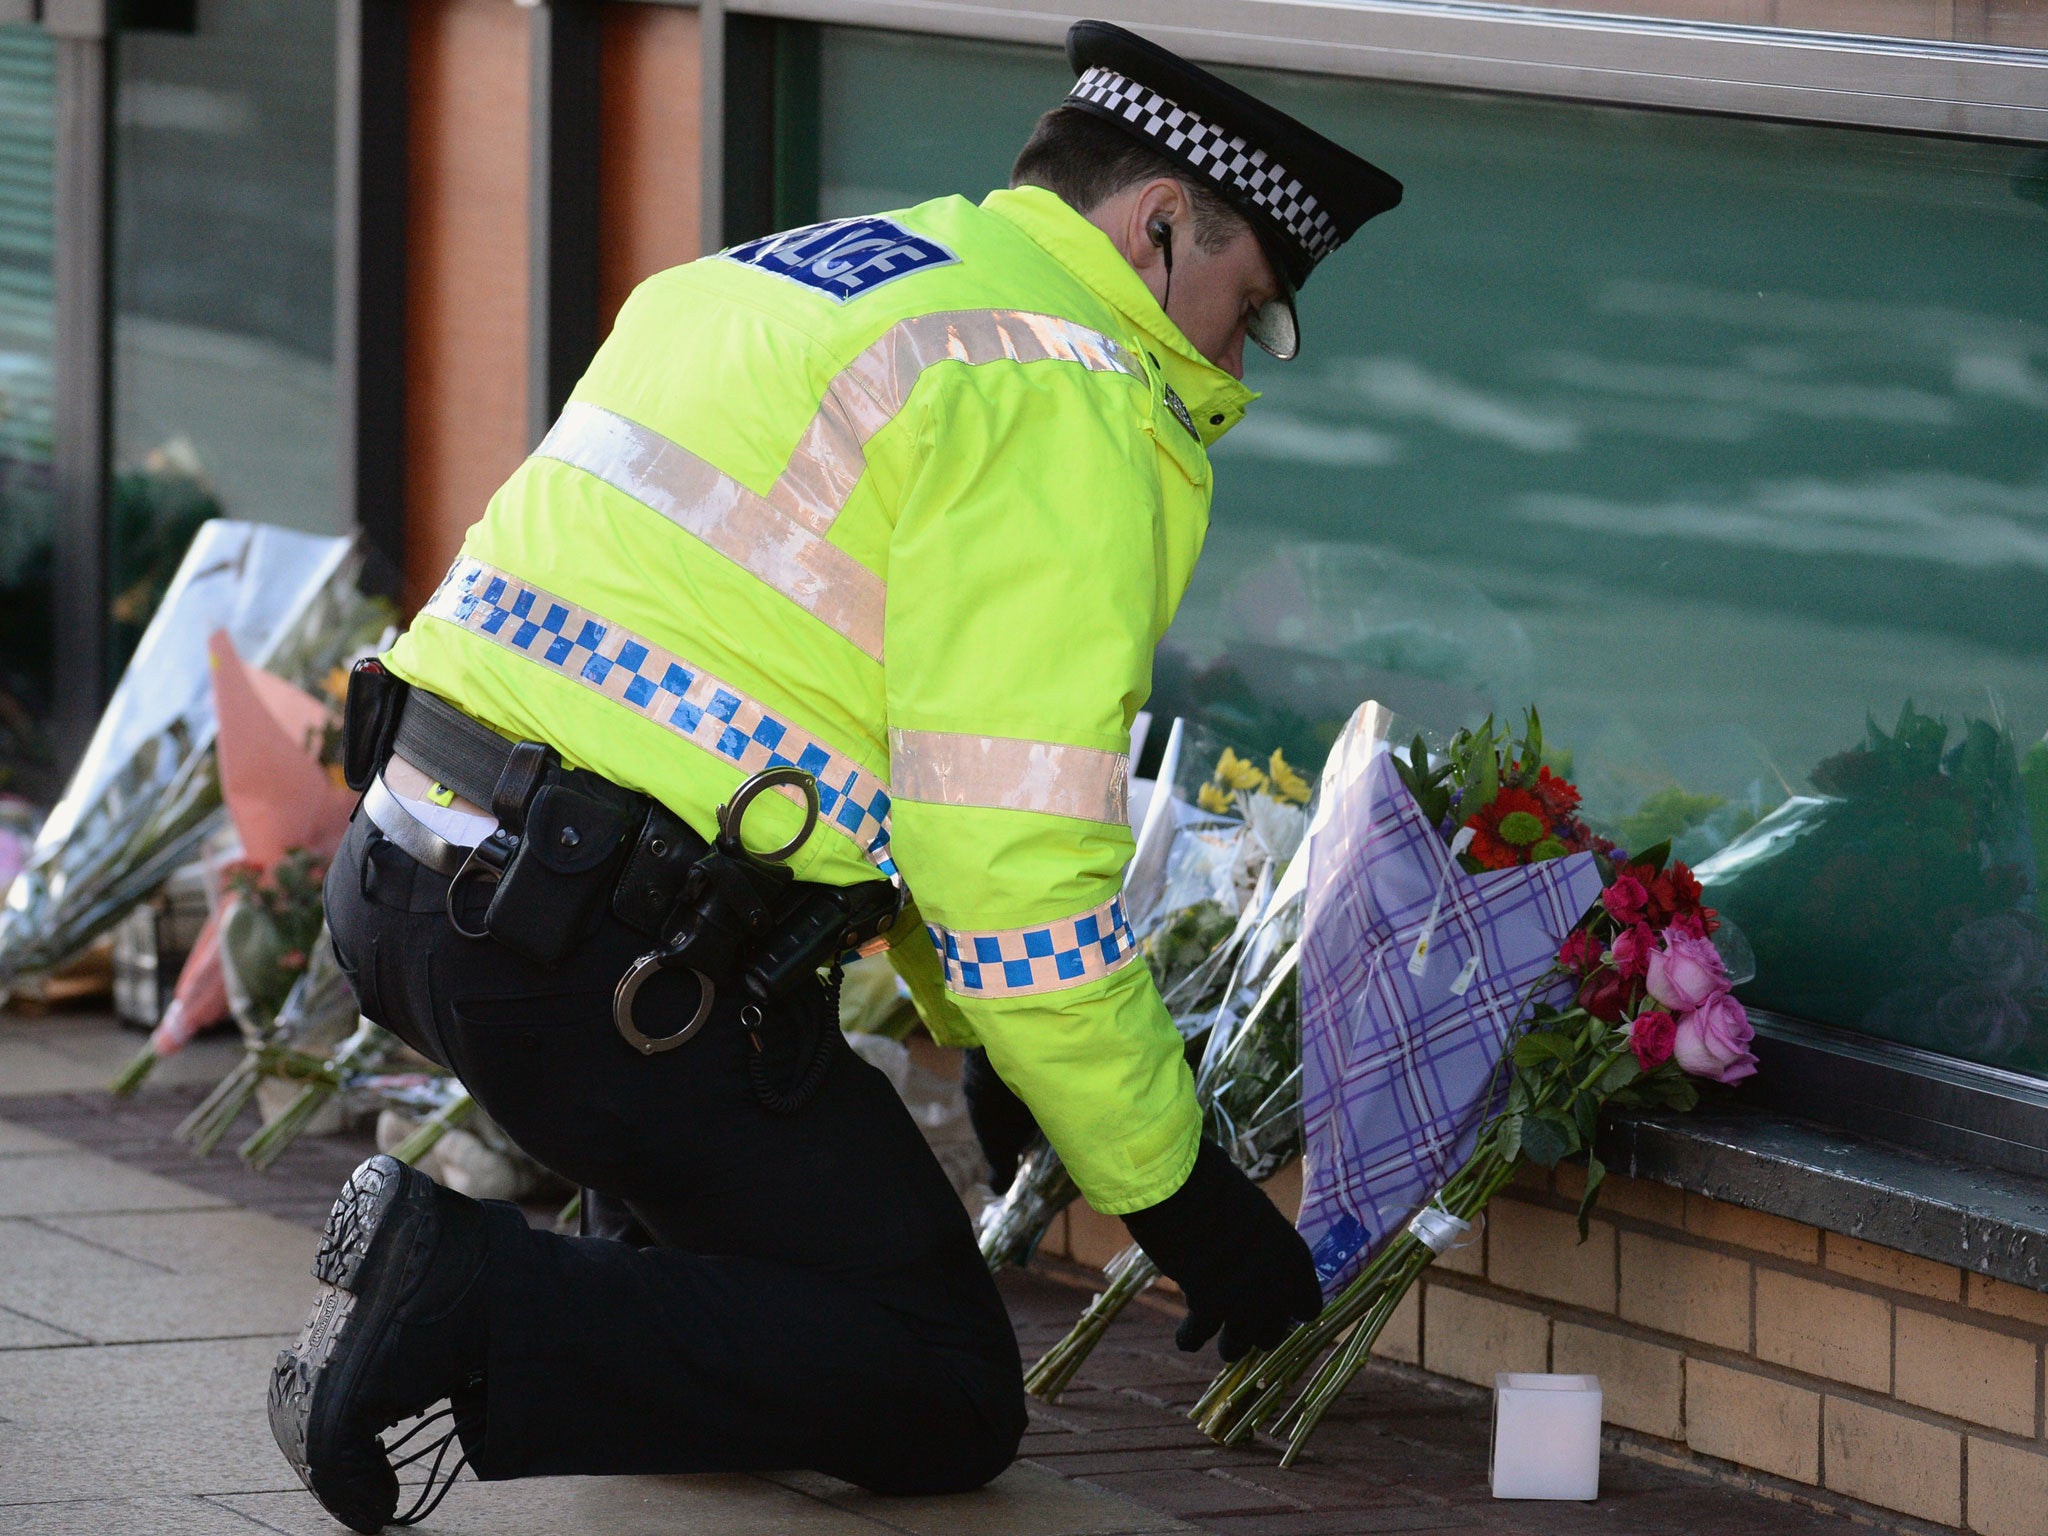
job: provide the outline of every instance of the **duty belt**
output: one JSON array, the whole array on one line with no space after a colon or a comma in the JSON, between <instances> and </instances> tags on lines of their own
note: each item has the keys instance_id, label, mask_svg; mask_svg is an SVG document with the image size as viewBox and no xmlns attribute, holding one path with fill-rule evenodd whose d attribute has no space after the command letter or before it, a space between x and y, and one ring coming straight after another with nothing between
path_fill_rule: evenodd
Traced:
<instances>
[{"instance_id":1,"label":"duty belt","mask_svg":"<svg viewBox=\"0 0 2048 1536\"><path fill-rule=\"evenodd\" d=\"M818 795L813 777L793 765L770 768L749 778L718 811L719 836L711 845L663 804L586 770L568 770L544 743L511 741L432 693L404 685L373 660L359 664L351 680L343 758L352 783L364 789L363 812L384 836L423 865L447 877L449 922L466 938L492 938L545 965L557 962L605 912L656 942L622 976L615 996L614 1021L623 1039L646 1055L675 1048L702 1028L719 987L737 985L746 999L742 1021L757 1029L760 1003L778 997L843 954L881 941L904 904L899 887L881 880L840 888L795 881L786 865L817 825ZM464 799L489 808L498 825L473 848L450 842L414 815L383 780L383 763L394 752ZM692 971L699 984L698 1007L681 1030L649 1037L634 1023L634 1000L652 975L677 966ZM746 812L760 792L784 786L802 794L807 812L800 832L783 847L757 853L741 837Z\"/></svg>"}]
</instances>

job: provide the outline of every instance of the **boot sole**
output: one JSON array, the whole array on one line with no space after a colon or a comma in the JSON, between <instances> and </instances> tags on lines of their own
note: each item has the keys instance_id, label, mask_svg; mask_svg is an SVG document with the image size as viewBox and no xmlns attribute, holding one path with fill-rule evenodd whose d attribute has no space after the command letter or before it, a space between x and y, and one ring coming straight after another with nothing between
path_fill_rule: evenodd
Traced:
<instances>
[{"instance_id":1,"label":"boot sole","mask_svg":"<svg viewBox=\"0 0 2048 1536\"><path fill-rule=\"evenodd\" d=\"M335 1395L322 1387L345 1388L358 1352L350 1348L358 1337L374 1338L397 1302L392 1287L374 1287L394 1245L377 1241L393 1230L389 1218L404 1196L411 1170L384 1154L368 1160L353 1173L331 1212L311 1272L322 1286L297 1341L277 1356L269 1384L268 1413L275 1440L300 1480L333 1516L359 1530L378 1530L384 1521L365 1525L375 1514L349 1507L354 1502L324 1493L309 1453L316 1411ZM362 1316L358 1318L361 1292L375 1288L382 1291Z\"/></svg>"}]
</instances>

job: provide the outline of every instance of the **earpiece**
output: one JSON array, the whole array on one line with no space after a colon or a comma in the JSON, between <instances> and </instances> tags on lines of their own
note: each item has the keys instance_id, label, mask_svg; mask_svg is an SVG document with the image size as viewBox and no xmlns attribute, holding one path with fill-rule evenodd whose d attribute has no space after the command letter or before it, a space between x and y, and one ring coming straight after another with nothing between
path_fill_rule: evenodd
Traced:
<instances>
[{"instance_id":1,"label":"earpiece","mask_svg":"<svg viewBox=\"0 0 2048 1536\"><path fill-rule=\"evenodd\" d=\"M1170 303L1174 261L1173 237L1173 225L1164 215L1156 215L1148 222L1147 233L1150 240L1161 251L1166 277L1161 302L1162 311L1166 311Z\"/></svg>"}]
</instances>

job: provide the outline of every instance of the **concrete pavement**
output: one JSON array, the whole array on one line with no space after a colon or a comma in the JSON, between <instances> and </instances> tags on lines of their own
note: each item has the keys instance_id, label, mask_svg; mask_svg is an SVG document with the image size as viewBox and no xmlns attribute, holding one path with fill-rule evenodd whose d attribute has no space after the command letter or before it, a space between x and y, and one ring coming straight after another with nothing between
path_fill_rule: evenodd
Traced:
<instances>
[{"instance_id":1,"label":"concrete pavement","mask_svg":"<svg viewBox=\"0 0 2048 1536\"><path fill-rule=\"evenodd\" d=\"M0 1015L0 1531L10 1536L323 1536L341 1530L299 1486L273 1444L262 1402L269 1364L300 1324L315 1287L308 1277L316 1231L7 1119L10 1096L25 1108L68 1093L87 1105L139 1038L74 1014L27 1020ZM951 1499L882 1499L819 1476L549 1479L491 1486L464 1479L421 1531L519 1536L595 1531L617 1536L689 1531L701 1536L979 1536L1134 1536L1192 1529L1175 1519L1043 1470L1019 1465L986 1491ZM152 1082L147 1094L218 1077L233 1056L231 1043L207 1041Z\"/></svg>"}]
</instances>

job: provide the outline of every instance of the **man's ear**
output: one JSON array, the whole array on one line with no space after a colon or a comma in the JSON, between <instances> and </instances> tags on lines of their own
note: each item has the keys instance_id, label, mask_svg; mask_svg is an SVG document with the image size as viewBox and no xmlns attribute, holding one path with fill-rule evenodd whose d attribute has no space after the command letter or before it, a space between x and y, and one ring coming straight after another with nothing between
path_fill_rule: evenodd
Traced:
<instances>
[{"instance_id":1,"label":"man's ear","mask_svg":"<svg viewBox=\"0 0 2048 1536\"><path fill-rule=\"evenodd\" d=\"M1174 179L1161 177L1143 186L1130 205L1124 242L1126 258L1142 276L1155 268L1164 269L1165 253L1152 235L1154 224L1163 219L1168 226L1178 229L1190 211L1184 189Z\"/></svg>"}]
</instances>

